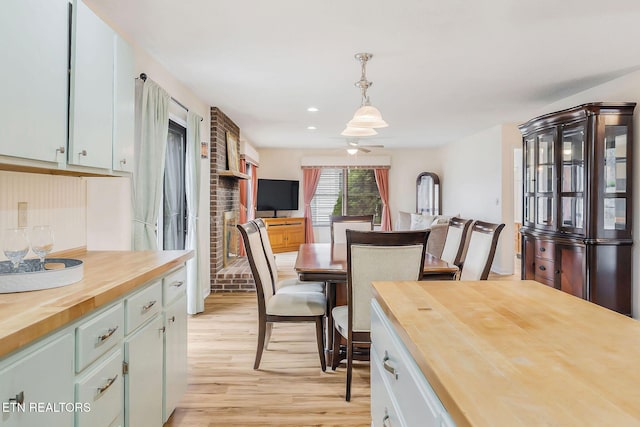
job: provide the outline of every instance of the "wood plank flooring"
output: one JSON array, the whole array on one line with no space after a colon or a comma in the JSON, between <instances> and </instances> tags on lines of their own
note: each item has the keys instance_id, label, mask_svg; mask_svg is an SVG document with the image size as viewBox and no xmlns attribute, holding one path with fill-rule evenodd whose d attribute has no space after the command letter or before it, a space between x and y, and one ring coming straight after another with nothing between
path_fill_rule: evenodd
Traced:
<instances>
[{"instance_id":1,"label":"wood plank flooring","mask_svg":"<svg viewBox=\"0 0 640 427\"><path fill-rule=\"evenodd\" d=\"M344 402L345 368L340 366L334 373L330 368L324 374L321 370L316 348L313 324L274 324L270 344L263 354L260 370L253 370L257 332L256 293L212 294L206 301L205 312L189 318L189 386L186 394L165 427L248 426L370 426L371 421L369 413L370 398L368 362L355 363L351 402Z\"/></svg>"}]
</instances>

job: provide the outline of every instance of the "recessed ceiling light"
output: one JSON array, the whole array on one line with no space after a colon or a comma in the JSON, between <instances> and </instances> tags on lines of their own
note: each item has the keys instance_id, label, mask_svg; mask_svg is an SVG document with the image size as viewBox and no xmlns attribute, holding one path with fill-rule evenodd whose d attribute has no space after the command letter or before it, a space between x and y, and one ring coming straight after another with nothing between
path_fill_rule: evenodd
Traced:
<instances>
[{"instance_id":1,"label":"recessed ceiling light","mask_svg":"<svg viewBox=\"0 0 640 427\"><path fill-rule=\"evenodd\" d=\"M314 126L308 126L307 129L310 130L315 130L318 129Z\"/></svg>"},{"instance_id":2,"label":"recessed ceiling light","mask_svg":"<svg viewBox=\"0 0 640 427\"><path fill-rule=\"evenodd\" d=\"M307 108L307 111L310 112L317 112L319 111L318 108L314 107L311 107Z\"/></svg>"}]
</instances>

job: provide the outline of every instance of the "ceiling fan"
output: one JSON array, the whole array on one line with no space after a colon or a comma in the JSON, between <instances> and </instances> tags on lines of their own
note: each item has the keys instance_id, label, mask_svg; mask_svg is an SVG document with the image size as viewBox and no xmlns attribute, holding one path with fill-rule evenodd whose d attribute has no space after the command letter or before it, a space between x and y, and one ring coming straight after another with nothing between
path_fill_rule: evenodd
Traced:
<instances>
[{"instance_id":1,"label":"ceiling fan","mask_svg":"<svg viewBox=\"0 0 640 427\"><path fill-rule=\"evenodd\" d=\"M358 139L347 140L347 150L348 154L353 155L357 154L358 152L367 153L371 152L370 148L384 148L384 145L378 144L364 145L360 144Z\"/></svg>"}]
</instances>

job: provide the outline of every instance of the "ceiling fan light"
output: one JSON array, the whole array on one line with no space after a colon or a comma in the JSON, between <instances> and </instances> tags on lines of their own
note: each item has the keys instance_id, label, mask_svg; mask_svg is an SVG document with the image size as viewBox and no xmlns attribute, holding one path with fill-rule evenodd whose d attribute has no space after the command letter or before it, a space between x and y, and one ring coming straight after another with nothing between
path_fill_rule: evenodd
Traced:
<instances>
[{"instance_id":1,"label":"ceiling fan light","mask_svg":"<svg viewBox=\"0 0 640 427\"><path fill-rule=\"evenodd\" d=\"M353 155L357 154L358 150L358 148L349 148L346 150L348 154Z\"/></svg>"},{"instance_id":2,"label":"ceiling fan light","mask_svg":"<svg viewBox=\"0 0 640 427\"><path fill-rule=\"evenodd\" d=\"M383 120L380 111L375 107L371 105L364 105L357 110L354 115L352 119L348 124L348 126L356 127L379 128L387 127L388 123Z\"/></svg>"},{"instance_id":3,"label":"ceiling fan light","mask_svg":"<svg viewBox=\"0 0 640 427\"><path fill-rule=\"evenodd\" d=\"M376 130L372 128L362 127L356 127L348 125L341 133L341 135L346 136L360 137L365 136L373 136L378 134Z\"/></svg>"}]
</instances>

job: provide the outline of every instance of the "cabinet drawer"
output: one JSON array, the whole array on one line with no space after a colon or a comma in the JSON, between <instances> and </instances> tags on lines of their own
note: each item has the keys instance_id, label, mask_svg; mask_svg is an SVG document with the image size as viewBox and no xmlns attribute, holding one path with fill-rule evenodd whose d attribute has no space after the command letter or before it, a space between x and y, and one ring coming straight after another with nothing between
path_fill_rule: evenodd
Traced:
<instances>
[{"instance_id":1,"label":"cabinet drawer","mask_svg":"<svg viewBox=\"0 0 640 427\"><path fill-rule=\"evenodd\" d=\"M173 301L179 297L186 293L186 269L183 267L178 270L166 276L163 280L163 301L165 306L169 305Z\"/></svg>"},{"instance_id":2,"label":"cabinet drawer","mask_svg":"<svg viewBox=\"0 0 640 427\"><path fill-rule=\"evenodd\" d=\"M553 281L555 274L555 266L553 261L537 258L535 261L535 280L549 280Z\"/></svg>"},{"instance_id":3,"label":"cabinet drawer","mask_svg":"<svg viewBox=\"0 0 640 427\"><path fill-rule=\"evenodd\" d=\"M85 367L104 354L122 339L124 332L124 308L122 303L119 304L92 318L76 328L76 372L82 371Z\"/></svg>"},{"instance_id":4,"label":"cabinet drawer","mask_svg":"<svg viewBox=\"0 0 640 427\"><path fill-rule=\"evenodd\" d=\"M118 418L123 408L123 398L122 368L123 354L119 347L101 363L89 372L76 383L76 403L88 406L90 410L76 411L76 427L108 427Z\"/></svg>"},{"instance_id":5,"label":"cabinet drawer","mask_svg":"<svg viewBox=\"0 0 640 427\"><path fill-rule=\"evenodd\" d=\"M554 244L550 241L546 240L536 240L536 250L535 255L536 257L550 260L554 260L555 256L555 248Z\"/></svg>"},{"instance_id":6,"label":"cabinet drawer","mask_svg":"<svg viewBox=\"0 0 640 427\"><path fill-rule=\"evenodd\" d=\"M371 328L372 346L372 359L389 383L391 391L397 403L401 418L410 426L414 425L439 427L441 417L446 411L433 390L415 363L403 344L395 335L390 324L385 319L384 315L375 300L372 309L372 324Z\"/></svg>"},{"instance_id":7,"label":"cabinet drawer","mask_svg":"<svg viewBox=\"0 0 640 427\"><path fill-rule=\"evenodd\" d=\"M161 311L162 286L160 279L146 288L125 299L125 334L129 334L149 319Z\"/></svg>"},{"instance_id":8,"label":"cabinet drawer","mask_svg":"<svg viewBox=\"0 0 640 427\"><path fill-rule=\"evenodd\" d=\"M400 414L395 401L390 393L390 387L385 379L385 373L379 368L380 362L376 355L372 350L371 355L371 414L372 426L377 427L392 426L397 427L406 425Z\"/></svg>"}]
</instances>

